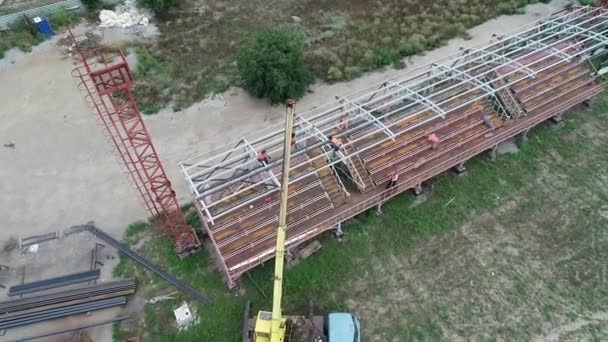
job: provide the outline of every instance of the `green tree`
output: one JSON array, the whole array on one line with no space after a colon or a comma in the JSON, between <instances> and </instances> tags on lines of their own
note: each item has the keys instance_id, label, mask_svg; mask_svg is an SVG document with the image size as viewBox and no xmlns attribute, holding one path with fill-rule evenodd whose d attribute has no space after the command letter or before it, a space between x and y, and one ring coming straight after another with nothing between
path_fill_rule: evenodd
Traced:
<instances>
[{"instance_id":1,"label":"green tree","mask_svg":"<svg viewBox=\"0 0 608 342\"><path fill-rule=\"evenodd\" d=\"M147 8L151 10L157 14L163 14L176 7L178 2L175 0L138 0L138 4L143 7Z\"/></svg>"},{"instance_id":2,"label":"green tree","mask_svg":"<svg viewBox=\"0 0 608 342\"><path fill-rule=\"evenodd\" d=\"M308 86L312 83L313 79L309 71L305 68L303 58L303 36L299 31L286 27L274 29L266 29L260 32L242 47L237 57L237 66L244 88L256 97L268 98L273 104L289 98L299 98L304 94Z\"/></svg>"}]
</instances>

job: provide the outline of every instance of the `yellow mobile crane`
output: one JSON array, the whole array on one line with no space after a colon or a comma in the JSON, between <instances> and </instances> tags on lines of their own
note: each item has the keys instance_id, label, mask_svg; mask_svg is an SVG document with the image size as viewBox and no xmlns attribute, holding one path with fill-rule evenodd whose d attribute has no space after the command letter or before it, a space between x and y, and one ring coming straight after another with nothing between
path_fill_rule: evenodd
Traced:
<instances>
[{"instance_id":1,"label":"yellow mobile crane","mask_svg":"<svg viewBox=\"0 0 608 342\"><path fill-rule=\"evenodd\" d=\"M255 319L249 319L250 305L248 301L245 316L243 342L361 342L360 325L358 318L350 313L330 313L325 316L313 316L311 307L309 316L282 316L282 298L285 248L287 226L286 222L288 202L288 191L291 148L291 140L295 111L295 100L288 100L286 114L283 165L279 213L279 223L277 233L273 293L273 303L272 312L260 311Z\"/></svg>"}]
</instances>

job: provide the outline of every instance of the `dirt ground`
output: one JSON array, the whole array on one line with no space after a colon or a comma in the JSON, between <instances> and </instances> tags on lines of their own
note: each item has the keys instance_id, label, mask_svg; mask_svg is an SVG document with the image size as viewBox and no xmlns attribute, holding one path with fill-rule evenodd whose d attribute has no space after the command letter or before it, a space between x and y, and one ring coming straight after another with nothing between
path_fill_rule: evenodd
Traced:
<instances>
[{"instance_id":1,"label":"dirt ground","mask_svg":"<svg viewBox=\"0 0 608 342\"><path fill-rule=\"evenodd\" d=\"M85 232L62 237L58 239L40 243L36 253L25 253L21 250L8 248L4 245L0 245L0 263L9 267L9 271L0 271L0 284L7 288L16 285L64 275L70 273L90 270L91 260L91 253L97 243L103 243L90 234ZM113 318L122 315L122 308L113 308L97 311L91 315L78 315L64 319L9 329L4 336L0 336L0 341L12 340L19 337L32 336L65 329L69 329ZM96 265L101 271L99 282L112 280L112 271L114 266L118 261L117 252L109 246L98 248L98 259L103 265ZM111 341L111 329L106 326L87 329L88 336L95 341ZM65 341L70 337L70 333L45 338L45 341L54 342ZM14 299L6 295L6 290L0 288L0 301ZM82 287L81 283L70 287Z\"/></svg>"}]
</instances>

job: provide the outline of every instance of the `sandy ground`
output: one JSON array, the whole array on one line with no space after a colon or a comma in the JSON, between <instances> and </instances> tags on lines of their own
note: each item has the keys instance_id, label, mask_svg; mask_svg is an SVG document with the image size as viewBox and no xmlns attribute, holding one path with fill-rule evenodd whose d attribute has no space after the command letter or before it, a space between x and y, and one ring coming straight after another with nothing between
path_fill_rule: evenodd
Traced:
<instances>
[{"instance_id":1,"label":"sandy ground","mask_svg":"<svg viewBox=\"0 0 608 342\"><path fill-rule=\"evenodd\" d=\"M10 237L23 237L61 230L72 225L94 220L98 226L117 238L121 237L127 223L146 217L133 189L120 169L110 147L104 139L93 115L85 105L69 73L74 67L73 61L65 55L65 48L57 46L57 38L39 45L29 55L11 51L0 63L0 141L1 145L13 143L14 148L0 146L0 216L2 220L0 242L4 243ZM241 136L281 120L283 110L281 106L271 107L264 101L252 98L239 89L232 89L213 101L204 101L184 111L176 113L166 110L157 115L146 117L146 122L170 178L173 182L180 200L184 202L191 198L176 164L181 160L207 151L219 145L236 140ZM554 0L550 5L537 4L528 7L525 15L503 16L487 22L470 30L471 40L454 39L444 47L410 59L408 63L408 71L455 52L461 47L471 46L489 40L492 34L513 30L558 10L569 2L562 0ZM313 92L299 101L298 109L303 111L331 100L337 95L345 95L407 71L387 68L383 71L371 73L348 83L326 84L318 83L312 88ZM114 32L108 37L122 37ZM104 335L99 341L106 341L108 335Z\"/></svg>"},{"instance_id":2,"label":"sandy ground","mask_svg":"<svg viewBox=\"0 0 608 342\"><path fill-rule=\"evenodd\" d=\"M0 284L8 288L15 285L51 278L71 273L89 270L91 265L91 253L97 243L103 243L90 234L85 232L74 234L38 244L38 250L36 254L24 253L18 249L6 250L4 246L0 246L0 263L9 266L9 270L0 272ZM0 337L0 341L8 341L20 337L39 335L53 331L76 328L84 325L91 324L123 315L121 307L97 311L92 315L77 315L68 318L8 329L5 335ZM112 248L99 246L97 255L98 259L103 265L99 264L95 267L101 271L99 282L112 281L112 271L118 260L117 252ZM112 335L109 325L87 329L89 336L95 341L111 341ZM46 337L44 341L55 342L64 341L71 335L67 333L51 337ZM0 289L0 301L15 299L8 296L5 289ZM86 284L71 285L72 289L81 287ZM46 292L55 292L55 288ZM70 286L60 288L66 290ZM133 300L133 296L129 296L129 300ZM36 294L44 294L43 291Z\"/></svg>"}]
</instances>

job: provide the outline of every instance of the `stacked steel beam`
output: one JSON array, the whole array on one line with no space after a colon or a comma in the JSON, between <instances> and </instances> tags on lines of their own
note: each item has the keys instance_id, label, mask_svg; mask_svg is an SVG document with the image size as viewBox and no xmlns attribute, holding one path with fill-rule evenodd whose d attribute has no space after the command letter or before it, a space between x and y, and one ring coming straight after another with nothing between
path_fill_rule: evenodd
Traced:
<instances>
[{"instance_id":1,"label":"stacked steel beam","mask_svg":"<svg viewBox=\"0 0 608 342\"><path fill-rule=\"evenodd\" d=\"M135 292L135 283L133 279L110 282L82 288L78 288L44 295L0 302L0 330L9 328L58 318L126 304L126 296Z\"/></svg>"},{"instance_id":2,"label":"stacked steel beam","mask_svg":"<svg viewBox=\"0 0 608 342\"><path fill-rule=\"evenodd\" d=\"M33 312L21 312L0 316L0 330L26 325L49 320L60 318L76 314L80 314L126 304L126 296L111 298L84 303L49 309L38 310Z\"/></svg>"},{"instance_id":3,"label":"stacked steel beam","mask_svg":"<svg viewBox=\"0 0 608 342\"><path fill-rule=\"evenodd\" d=\"M24 284L13 286L9 289L8 296L13 296L36 292L59 287L69 285L86 282L98 279L100 275L100 270L91 270L82 272L74 273L63 276L52 278L42 280Z\"/></svg>"},{"instance_id":4,"label":"stacked steel beam","mask_svg":"<svg viewBox=\"0 0 608 342\"><path fill-rule=\"evenodd\" d=\"M108 298L112 296L121 296L131 294L135 292L135 283L133 279L128 279L98 284L98 285L75 289L32 297L18 299L0 302L0 313L7 313L62 303L79 300L86 300L93 301L101 297Z\"/></svg>"}]
</instances>

